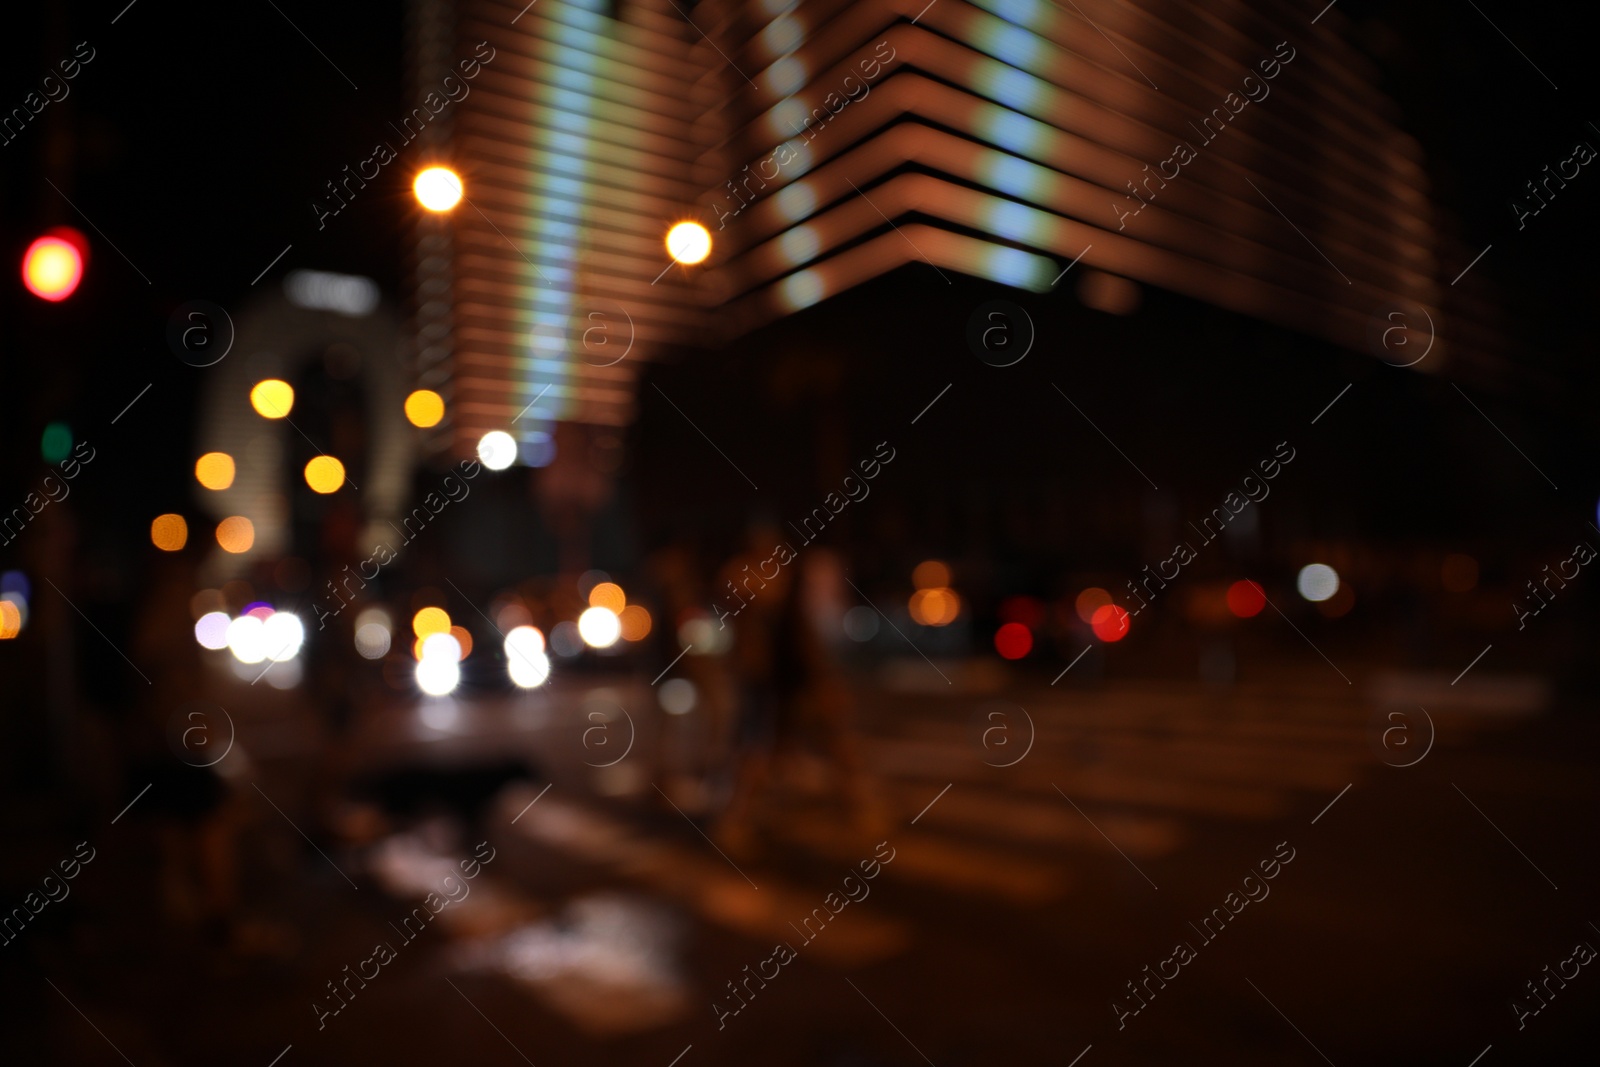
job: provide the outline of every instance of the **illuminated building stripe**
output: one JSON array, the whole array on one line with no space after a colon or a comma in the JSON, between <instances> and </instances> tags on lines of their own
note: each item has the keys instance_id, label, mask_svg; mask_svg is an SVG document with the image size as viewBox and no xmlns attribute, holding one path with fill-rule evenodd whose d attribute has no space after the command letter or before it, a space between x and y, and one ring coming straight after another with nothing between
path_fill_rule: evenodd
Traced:
<instances>
[{"instance_id":1,"label":"illuminated building stripe","mask_svg":"<svg viewBox=\"0 0 1600 1067\"><path fill-rule=\"evenodd\" d=\"M456 12L453 48L487 38L499 52L454 112L451 148L478 211L457 211L418 269L432 359L447 359L454 390L451 446L459 452L548 387L541 415L616 426L631 417L634 367L662 350L757 327L928 256L939 269L1041 292L1072 260L1361 349L1375 308L1398 297L1421 304L1439 323L1441 353L1464 342L1488 350L1501 342L1468 305L1441 312L1449 291L1422 156L1357 53L1338 37L1336 10L1312 33L1299 6L1283 0L1215 0L1204 7L1143 0L937 0L619 0L542 0L530 8L498 0L413 0ZM609 301L628 310L636 344L622 367L590 367L576 352L589 306ZM713 257L694 270L671 266L661 244L667 227L697 217L714 233ZM847 75L859 80L882 46L895 50L865 81L867 92L837 110ZM1249 74L1271 91L1234 113L1225 102ZM1284 40L1297 52L1268 82L1257 66ZM1209 142L1191 126L1219 107L1227 119ZM1196 152L1189 164L1174 164L1178 143Z\"/></svg>"}]
</instances>

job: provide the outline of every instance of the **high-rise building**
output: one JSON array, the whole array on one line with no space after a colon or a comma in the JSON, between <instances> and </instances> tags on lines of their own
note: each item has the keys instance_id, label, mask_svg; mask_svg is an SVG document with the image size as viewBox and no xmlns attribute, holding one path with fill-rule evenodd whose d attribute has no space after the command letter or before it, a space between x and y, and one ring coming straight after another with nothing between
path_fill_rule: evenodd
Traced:
<instances>
[{"instance_id":1,"label":"high-rise building","mask_svg":"<svg viewBox=\"0 0 1600 1067\"><path fill-rule=\"evenodd\" d=\"M414 0L410 32L416 113L404 132L463 176L467 199L452 213L418 220L415 272L417 382L448 394L451 416L436 430L435 447L465 455L486 431L509 430L531 465L546 462L558 423L623 426L633 417L635 368L669 347L719 344L915 263L1033 293L1050 292L1076 266L1082 299L1115 310L1136 281L1351 348L1368 350L1410 337L1436 354L1425 370L1494 344L1471 306L1444 312L1452 276L1468 259L1442 240L1421 158L1362 56L1343 39L1341 13L1278 0L1226 0L1202 5L1165 0L541 0ZM663 237L681 221L697 220L712 237L710 257L697 267L674 262Z\"/></svg>"}]
</instances>

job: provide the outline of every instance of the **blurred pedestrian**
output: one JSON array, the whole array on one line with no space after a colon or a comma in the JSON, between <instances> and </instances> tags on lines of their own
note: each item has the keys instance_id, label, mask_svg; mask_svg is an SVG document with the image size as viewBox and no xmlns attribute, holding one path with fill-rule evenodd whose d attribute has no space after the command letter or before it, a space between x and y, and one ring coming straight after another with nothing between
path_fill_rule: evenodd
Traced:
<instances>
[{"instance_id":1,"label":"blurred pedestrian","mask_svg":"<svg viewBox=\"0 0 1600 1067\"><path fill-rule=\"evenodd\" d=\"M151 682L137 694L123 750L129 754L127 790L136 791L146 782L149 794L138 807L138 816L155 822L161 851L161 898L169 921L181 927L197 928L225 943L231 934L239 902L238 836L244 817L243 806L213 758L225 752L237 762L243 759L242 751L229 751L233 731L213 705L201 704L205 681L189 605L196 586L190 551L156 557L149 572L151 579L133 627L130 654ZM186 706L199 717L187 718Z\"/></svg>"},{"instance_id":2,"label":"blurred pedestrian","mask_svg":"<svg viewBox=\"0 0 1600 1067\"><path fill-rule=\"evenodd\" d=\"M780 687L793 695L791 741L809 741L821 751L834 784L846 799L854 826L864 834L873 836L887 827L888 817L883 802L861 759L855 700L843 667L843 617L848 605L844 564L838 553L827 547L813 547L795 560L795 595L790 598L780 630L783 642L792 646L793 654L779 659L796 673Z\"/></svg>"},{"instance_id":3,"label":"blurred pedestrian","mask_svg":"<svg viewBox=\"0 0 1600 1067\"><path fill-rule=\"evenodd\" d=\"M771 522L759 520L751 524L746 547L722 567L717 584L719 625L731 625L733 636L730 659L736 678L738 701L734 747L735 772L732 795L715 835L727 851L747 855L753 850L755 807L768 788L786 697L792 695L797 674L795 645L779 634L793 591L793 573L779 561L780 532Z\"/></svg>"}]
</instances>

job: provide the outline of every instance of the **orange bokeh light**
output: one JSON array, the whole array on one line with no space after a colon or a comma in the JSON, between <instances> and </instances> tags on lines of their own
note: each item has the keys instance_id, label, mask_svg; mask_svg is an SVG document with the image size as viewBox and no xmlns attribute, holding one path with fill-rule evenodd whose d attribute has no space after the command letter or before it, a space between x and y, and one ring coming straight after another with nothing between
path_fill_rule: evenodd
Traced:
<instances>
[{"instance_id":1,"label":"orange bokeh light","mask_svg":"<svg viewBox=\"0 0 1600 1067\"><path fill-rule=\"evenodd\" d=\"M337 459L331 456L321 455L311 459L304 468L304 477L307 485L317 493L326 495L336 492L345 483L345 470L343 464Z\"/></svg>"},{"instance_id":2,"label":"orange bokeh light","mask_svg":"<svg viewBox=\"0 0 1600 1067\"><path fill-rule=\"evenodd\" d=\"M911 596L909 610L914 621L921 625L939 627L953 622L959 615L961 603L958 595L948 588L939 587L919 590Z\"/></svg>"},{"instance_id":3,"label":"orange bokeh light","mask_svg":"<svg viewBox=\"0 0 1600 1067\"><path fill-rule=\"evenodd\" d=\"M588 597L589 607L603 607L619 615L624 609L626 602L625 594L620 586L611 582L602 582L595 585L590 591Z\"/></svg>"},{"instance_id":4,"label":"orange bokeh light","mask_svg":"<svg viewBox=\"0 0 1600 1067\"><path fill-rule=\"evenodd\" d=\"M418 639L424 639L434 633L449 633L453 625L447 612L437 607L424 607L415 614L412 622L413 630Z\"/></svg>"},{"instance_id":5,"label":"orange bokeh light","mask_svg":"<svg viewBox=\"0 0 1600 1067\"><path fill-rule=\"evenodd\" d=\"M951 585L951 574L949 566L938 560L928 560L921 563L914 569L912 577L914 586L917 590L945 587Z\"/></svg>"},{"instance_id":6,"label":"orange bokeh light","mask_svg":"<svg viewBox=\"0 0 1600 1067\"><path fill-rule=\"evenodd\" d=\"M155 547L164 551L174 552L181 550L187 543L187 523L181 515L168 513L157 516L151 523L151 539Z\"/></svg>"},{"instance_id":7,"label":"orange bokeh light","mask_svg":"<svg viewBox=\"0 0 1600 1067\"><path fill-rule=\"evenodd\" d=\"M404 403L404 412L409 422L420 428L431 428L441 421L445 413L444 401L438 393L428 389L420 389L409 394Z\"/></svg>"},{"instance_id":8,"label":"orange bokeh light","mask_svg":"<svg viewBox=\"0 0 1600 1067\"><path fill-rule=\"evenodd\" d=\"M622 636L627 641L636 642L644 639L652 630L652 620L650 614L641 604L626 605L619 614Z\"/></svg>"},{"instance_id":9,"label":"orange bokeh light","mask_svg":"<svg viewBox=\"0 0 1600 1067\"><path fill-rule=\"evenodd\" d=\"M229 488L233 482L236 474L235 462L229 454L220 452L211 452L203 455L196 461L195 474L198 482L205 488L213 490L223 490Z\"/></svg>"},{"instance_id":10,"label":"orange bokeh light","mask_svg":"<svg viewBox=\"0 0 1600 1067\"><path fill-rule=\"evenodd\" d=\"M231 516L221 521L216 530L216 540L225 552L240 554L247 552L253 547L254 539L253 523L247 518L240 516Z\"/></svg>"}]
</instances>

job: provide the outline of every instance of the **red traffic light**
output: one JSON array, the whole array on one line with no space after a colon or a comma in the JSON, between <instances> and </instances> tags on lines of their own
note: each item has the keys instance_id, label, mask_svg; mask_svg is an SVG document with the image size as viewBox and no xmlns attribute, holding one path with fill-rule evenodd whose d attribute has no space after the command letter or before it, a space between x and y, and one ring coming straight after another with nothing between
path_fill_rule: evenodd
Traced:
<instances>
[{"instance_id":1,"label":"red traffic light","mask_svg":"<svg viewBox=\"0 0 1600 1067\"><path fill-rule=\"evenodd\" d=\"M59 227L32 242L24 254L22 265L22 277L27 290L46 301L59 302L70 296L80 284L87 258L87 240L81 233L68 227Z\"/></svg>"}]
</instances>

